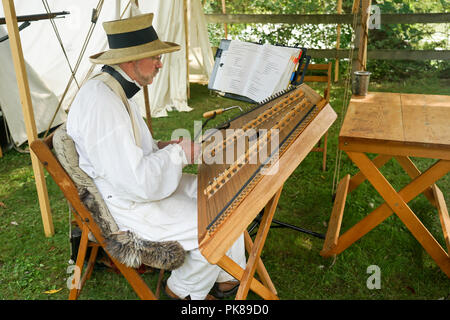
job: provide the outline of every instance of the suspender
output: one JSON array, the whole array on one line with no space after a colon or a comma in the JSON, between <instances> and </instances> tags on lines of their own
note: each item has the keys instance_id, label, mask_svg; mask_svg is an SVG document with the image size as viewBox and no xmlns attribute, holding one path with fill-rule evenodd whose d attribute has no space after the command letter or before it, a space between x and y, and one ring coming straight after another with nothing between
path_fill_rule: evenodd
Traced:
<instances>
[{"instance_id":1,"label":"suspender","mask_svg":"<svg viewBox=\"0 0 450 320\"><path fill-rule=\"evenodd\" d=\"M141 147L141 138L139 128L137 127L137 123L134 115L131 110L128 100L122 87L118 81L110 74L105 72L102 72L92 77L94 79L100 80L106 84L117 96L121 98L122 101L125 106L128 113L130 115L131 123L135 140L137 146Z\"/></svg>"}]
</instances>

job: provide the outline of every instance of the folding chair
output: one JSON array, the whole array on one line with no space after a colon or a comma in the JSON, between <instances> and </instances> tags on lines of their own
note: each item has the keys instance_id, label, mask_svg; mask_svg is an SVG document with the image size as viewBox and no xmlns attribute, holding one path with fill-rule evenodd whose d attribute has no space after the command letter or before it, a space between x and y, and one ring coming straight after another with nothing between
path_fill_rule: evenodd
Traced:
<instances>
[{"instance_id":1,"label":"folding chair","mask_svg":"<svg viewBox=\"0 0 450 320\"><path fill-rule=\"evenodd\" d=\"M76 223L82 232L75 265L69 296L70 301L78 298L85 283L91 276L99 248L103 249L117 268L127 280L140 299L158 299L164 270L174 270L184 263L185 251L179 243L175 241L156 242L143 239L130 231L120 231L92 179L78 167L79 161L74 142L67 134L65 124L62 124L54 133L44 140L35 140L30 146L33 151L62 191L70 206ZM159 276L156 289L156 294L149 288L136 269L143 264L161 270ZM82 272L88 248L92 248L83 276Z\"/></svg>"},{"instance_id":2,"label":"folding chair","mask_svg":"<svg viewBox=\"0 0 450 320\"><path fill-rule=\"evenodd\" d=\"M331 73L332 63L330 62L327 64L308 64L307 68L307 72L313 70L315 74L318 69L321 75L312 75L312 74L304 76L303 82L325 82L328 84L324 90L324 98L328 104L330 99L331 81ZM321 152L323 153L322 162L322 171L326 171L326 166L327 146L328 130L319 142L318 146L312 149L312 151ZM323 143L323 146L320 145Z\"/></svg>"}]
</instances>

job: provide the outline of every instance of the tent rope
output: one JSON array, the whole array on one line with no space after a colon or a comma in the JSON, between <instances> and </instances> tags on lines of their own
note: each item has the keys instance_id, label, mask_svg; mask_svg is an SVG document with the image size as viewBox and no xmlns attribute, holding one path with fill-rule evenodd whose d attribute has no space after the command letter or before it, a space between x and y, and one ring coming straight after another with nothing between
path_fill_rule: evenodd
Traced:
<instances>
[{"instance_id":1,"label":"tent rope","mask_svg":"<svg viewBox=\"0 0 450 320\"><path fill-rule=\"evenodd\" d=\"M339 128L342 128L344 118L347 112L348 105L350 99L349 90L352 77L352 60L354 52L354 48L355 32L352 32L352 39L350 48L349 52L347 76L345 80L344 91L344 96L342 104L342 115L340 121ZM336 192L339 181L340 172L342 155L342 150L339 149L339 146L337 146L336 151L336 155L331 193L333 194ZM353 30L356 30L358 13L358 10L354 10L353 15L353 20L352 24Z\"/></svg>"},{"instance_id":2,"label":"tent rope","mask_svg":"<svg viewBox=\"0 0 450 320\"><path fill-rule=\"evenodd\" d=\"M81 50L76 64L74 70L67 84L63 94L56 109L56 110L44 135L45 138L48 134L65 97L71 85L73 80L75 79L75 75L81 62L92 34L95 27L104 2L104 0L99 0L97 7L93 11L91 21L91 25L88 32L84 42Z\"/></svg>"},{"instance_id":3,"label":"tent rope","mask_svg":"<svg viewBox=\"0 0 450 320\"><path fill-rule=\"evenodd\" d=\"M73 77L74 78L77 85L79 87L78 83L75 77L74 71L68 58L67 53L61 39L59 31L57 26L53 18L49 18L50 21L54 31L57 39L62 50L65 58L70 70ZM50 6L48 4L47 0L42 0L43 5L46 10L47 14L51 14Z\"/></svg>"},{"instance_id":4,"label":"tent rope","mask_svg":"<svg viewBox=\"0 0 450 320\"><path fill-rule=\"evenodd\" d=\"M81 51L76 64L75 69L75 73L76 73L84 55L86 49L91 37L99 16L103 5L104 0L100 0L96 8L97 9L93 9L93 14L91 20L91 25L85 40ZM44 136L45 137L47 136L65 97L69 89L73 79L74 75L69 79L68 85L67 84L63 94L55 112L51 121ZM82 86L92 73L96 65L91 65L91 66L87 73L82 82ZM129 0L127 4L120 15L120 19L122 19L132 0ZM69 109L75 97L75 95L69 103ZM77 91L81 88L78 86Z\"/></svg>"},{"instance_id":5,"label":"tent rope","mask_svg":"<svg viewBox=\"0 0 450 320\"><path fill-rule=\"evenodd\" d=\"M93 71L96 66L95 64L91 64L91 65L83 80L81 84L81 86L89 79ZM119 18L120 19L122 19L131 2L131 1L135 1L133 0L129 0L127 4L123 10ZM76 95L74 95L73 94L72 99L72 100L68 103L69 109ZM78 88L77 93L79 89L80 88Z\"/></svg>"}]
</instances>

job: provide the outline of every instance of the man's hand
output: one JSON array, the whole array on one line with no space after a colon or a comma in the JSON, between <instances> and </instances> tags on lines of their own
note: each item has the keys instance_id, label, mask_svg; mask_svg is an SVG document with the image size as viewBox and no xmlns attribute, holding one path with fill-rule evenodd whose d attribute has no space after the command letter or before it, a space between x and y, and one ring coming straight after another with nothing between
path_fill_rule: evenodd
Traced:
<instances>
[{"instance_id":1,"label":"man's hand","mask_svg":"<svg viewBox=\"0 0 450 320\"><path fill-rule=\"evenodd\" d=\"M177 144L181 142L179 141L183 140L181 138L177 140L165 141L158 141L157 144L159 149L162 149L171 144Z\"/></svg>"},{"instance_id":2,"label":"man's hand","mask_svg":"<svg viewBox=\"0 0 450 320\"><path fill-rule=\"evenodd\" d=\"M181 139L180 143L179 144L183 150L189 163L190 164L194 163L200 154L201 150L201 145L196 143L188 139Z\"/></svg>"}]
</instances>

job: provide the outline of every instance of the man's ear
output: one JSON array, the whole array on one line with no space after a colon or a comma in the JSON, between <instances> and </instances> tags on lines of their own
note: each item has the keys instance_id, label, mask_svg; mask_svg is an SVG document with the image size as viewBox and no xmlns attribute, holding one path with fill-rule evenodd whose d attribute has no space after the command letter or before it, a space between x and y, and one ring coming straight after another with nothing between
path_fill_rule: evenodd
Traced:
<instances>
[{"instance_id":1,"label":"man's ear","mask_svg":"<svg viewBox=\"0 0 450 320\"><path fill-rule=\"evenodd\" d=\"M133 79L134 75L134 65L135 61L127 61L129 62L124 62L119 64L119 67L129 76Z\"/></svg>"}]
</instances>

